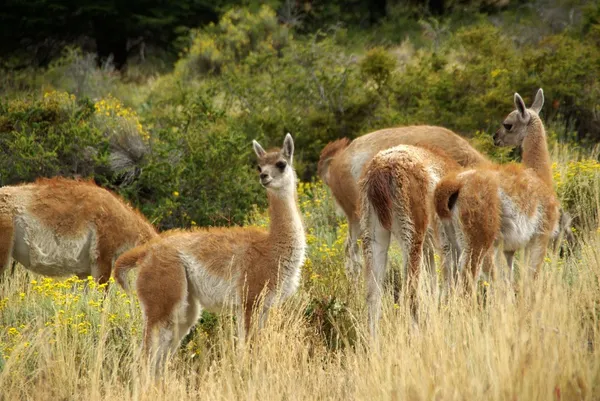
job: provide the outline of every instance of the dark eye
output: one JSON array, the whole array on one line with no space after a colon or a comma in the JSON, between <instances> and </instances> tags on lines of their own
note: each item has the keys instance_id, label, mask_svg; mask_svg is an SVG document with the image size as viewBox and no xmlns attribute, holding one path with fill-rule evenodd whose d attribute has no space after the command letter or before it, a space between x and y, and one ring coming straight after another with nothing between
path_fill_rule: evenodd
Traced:
<instances>
[{"instance_id":1,"label":"dark eye","mask_svg":"<svg viewBox=\"0 0 600 401\"><path fill-rule=\"evenodd\" d=\"M284 170L287 164L287 163L283 161L280 161L276 163L276 167L282 171Z\"/></svg>"},{"instance_id":2,"label":"dark eye","mask_svg":"<svg viewBox=\"0 0 600 401\"><path fill-rule=\"evenodd\" d=\"M257 166L257 168L258 172L262 172L262 168L259 166Z\"/></svg>"},{"instance_id":3,"label":"dark eye","mask_svg":"<svg viewBox=\"0 0 600 401\"><path fill-rule=\"evenodd\" d=\"M508 131L510 131L511 130L513 125L511 124L503 123L504 128Z\"/></svg>"}]
</instances>

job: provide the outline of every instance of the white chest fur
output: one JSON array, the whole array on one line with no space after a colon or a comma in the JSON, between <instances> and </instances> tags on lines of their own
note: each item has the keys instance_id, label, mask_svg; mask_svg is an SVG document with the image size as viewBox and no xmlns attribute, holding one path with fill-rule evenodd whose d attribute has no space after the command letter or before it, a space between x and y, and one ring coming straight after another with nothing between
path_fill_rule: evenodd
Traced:
<instances>
[{"instance_id":1,"label":"white chest fur","mask_svg":"<svg viewBox=\"0 0 600 401\"><path fill-rule=\"evenodd\" d=\"M505 192L500 189L499 194L502 211L501 231L505 251L515 251L524 246L530 241L534 234L538 231L541 224L542 214L541 205L537 205L534 214L530 216L523 212L518 206Z\"/></svg>"}]
</instances>

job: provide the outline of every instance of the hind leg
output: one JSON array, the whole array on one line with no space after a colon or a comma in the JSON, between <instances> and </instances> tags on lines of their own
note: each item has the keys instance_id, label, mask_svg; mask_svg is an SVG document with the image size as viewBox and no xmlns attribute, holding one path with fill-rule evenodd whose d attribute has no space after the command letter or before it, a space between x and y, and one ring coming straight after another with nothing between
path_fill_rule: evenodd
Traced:
<instances>
[{"instance_id":1,"label":"hind leg","mask_svg":"<svg viewBox=\"0 0 600 401\"><path fill-rule=\"evenodd\" d=\"M348 275L355 280L357 279L361 269L360 252L359 246L357 241L360 235L360 220L348 218L348 233L345 244L345 267Z\"/></svg>"},{"instance_id":2,"label":"hind leg","mask_svg":"<svg viewBox=\"0 0 600 401\"><path fill-rule=\"evenodd\" d=\"M154 324L148 320L144 335L144 348L147 354L151 359L151 365L155 376L162 376L167 361L177 350L184 337L188 334L199 318L201 311L200 305L188 294L187 300L178 307L170 321Z\"/></svg>"},{"instance_id":3,"label":"hind leg","mask_svg":"<svg viewBox=\"0 0 600 401\"><path fill-rule=\"evenodd\" d=\"M12 218L8 216L0 216L0 275L2 275L8 266L10 262L12 256L12 252L14 239L14 227ZM14 267L13 272L14 274Z\"/></svg>"},{"instance_id":4,"label":"hind leg","mask_svg":"<svg viewBox=\"0 0 600 401\"><path fill-rule=\"evenodd\" d=\"M407 287L409 299L409 303L413 317L416 318L418 309L417 298L417 294L421 267L423 256L423 250L424 240L423 236L417 233L413 233L411 240L403 244L402 249L403 247L404 269L406 274L407 271Z\"/></svg>"},{"instance_id":5,"label":"hind leg","mask_svg":"<svg viewBox=\"0 0 600 401\"><path fill-rule=\"evenodd\" d=\"M435 260L435 243L433 237L431 233L429 233L424 244L423 249L424 264L428 273L429 279L429 289L431 294L434 294L437 288L437 284L438 280Z\"/></svg>"},{"instance_id":6,"label":"hind leg","mask_svg":"<svg viewBox=\"0 0 600 401\"><path fill-rule=\"evenodd\" d=\"M366 229L363 235L363 250L365 262L365 280L367 288L367 300L369 327L372 337L376 339L377 333L377 326L381 313L381 301L383 289L383 283L387 265L388 251L390 243L391 233L383 227L376 216L371 211L366 218Z\"/></svg>"}]
</instances>

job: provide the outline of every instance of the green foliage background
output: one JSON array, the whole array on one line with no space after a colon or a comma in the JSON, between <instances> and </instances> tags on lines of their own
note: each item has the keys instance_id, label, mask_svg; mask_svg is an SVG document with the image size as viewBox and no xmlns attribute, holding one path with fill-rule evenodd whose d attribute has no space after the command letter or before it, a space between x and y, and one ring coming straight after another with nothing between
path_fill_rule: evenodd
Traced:
<instances>
[{"instance_id":1,"label":"green foliage background","mask_svg":"<svg viewBox=\"0 0 600 401\"><path fill-rule=\"evenodd\" d=\"M442 125L470 138L476 146L503 162L519 156L513 151L495 148L489 139L505 115L513 109L512 94L518 91L529 103L538 87L544 87L546 102L542 114L552 141L578 149L593 146L600 137L600 83L600 6L571 0L539 0L526 3L483 1L444 1L442 14L431 8L433 2L382 2L383 6L356 1L344 6L342 2L272 2L267 5L248 1L242 6L225 2L214 9L221 16L213 22L169 36L171 49L181 49L177 60L169 69L169 56L158 62L161 53L155 50L146 60L131 56L126 70L119 71L78 47L67 47L45 67L4 63L0 83L3 95L0 101L0 181L6 185L50 175L88 176L128 197L162 229L194 225L225 225L242 223L253 205L264 206L265 198L255 176L250 140L257 139L267 147L279 146L286 132L292 132L296 143L296 170L303 181L314 180L319 152L327 142L345 136L352 138L376 129L398 125L421 124Z\"/></svg>"}]
</instances>

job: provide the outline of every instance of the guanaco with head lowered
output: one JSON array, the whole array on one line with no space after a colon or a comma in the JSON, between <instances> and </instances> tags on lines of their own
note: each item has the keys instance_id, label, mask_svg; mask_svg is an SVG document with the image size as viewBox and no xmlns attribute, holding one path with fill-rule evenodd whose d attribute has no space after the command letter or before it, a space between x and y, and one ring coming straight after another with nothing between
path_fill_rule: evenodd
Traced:
<instances>
[{"instance_id":1,"label":"guanaco with head lowered","mask_svg":"<svg viewBox=\"0 0 600 401\"><path fill-rule=\"evenodd\" d=\"M267 152L254 140L253 146L258 159L258 167L261 184L266 188L269 205L270 226L268 231L257 228L216 228L167 232L157 239L123 254L116 262L115 275L119 283L125 287L125 275L128 269L138 266L137 291L142 307L145 322L144 347L148 353L156 353L157 367L161 367L169 353L173 351L198 319L202 308L212 311L220 311L230 306L238 310L238 336L242 342L250 328L253 312L258 306L261 325L266 318L270 307L293 294L298 288L301 268L305 255L305 235L297 203L296 176L293 167L294 144L290 133L285 138L282 149Z\"/></svg>"},{"instance_id":2,"label":"guanaco with head lowered","mask_svg":"<svg viewBox=\"0 0 600 401\"><path fill-rule=\"evenodd\" d=\"M357 241L361 233L360 224L359 193L358 182L363 172L365 166L378 152L398 145L435 146L443 149L445 153L463 167L469 167L488 163L487 159L470 145L468 141L446 128L425 125L393 128L376 131L357 138L352 141L346 138L337 140L326 145L322 151L318 165L318 174L325 183L331 190L336 202L343 211L347 218L349 226L345 247L346 270L351 274L355 274L360 271L359 247Z\"/></svg>"},{"instance_id":3,"label":"guanaco with head lowered","mask_svg":"<svg viewBox=\"0 0 600 401\"><path fill-rule=\"evenodd\" d=\"M456 256L452 254L451 244L447 241L440 221L436 216L433 201L433 194L437 183L448 173L462 168L457 162L437 147L419 147L408 145L400 145L380 152L366 165L363 177L360 181L361 222L367 292L367 301L370 332L375 337L381 308L382 290L391 235L397 239L403 252L404 270L404 280L407 285L410 305L414 316L416 312L416 292L425 248L429 256L433 254L432 246L437 245L444 255L445 278L450 279L450 269ZM430 268L432 287L435 282L435 265L432 255L426 266Z\"/></svg>"},{"instance_id":4,"label":"guanaco with head lowered","mask_svg":"<svg viewBox=\"0 0 600 401\"><path fill-rule=\"evenodd\" d=\"M514 95L516 110L510 113L494 137L496 145L514 145L522 147L522 165L512 164L469 170L447 176L438 185L435 192L436 211L444 223L447 235L452 238L460 252L459 268L466 282L473 283L477 280L482 262L490 269L494 268L492 255L494 244L501 239L512 277L514 252L524 246L529 257L528 265L537 273L542 265L549 241L557 235L559 227L559 205L553 188L551 167L544 126L538 114L543 106L543 91L539 89L532 105L528 110L519 94Z\"/></svg>"},{"instance_id":5,"label":"guanaco with head lowered","mask_svg":"<svg viewBox=\"0 0 600 401\"><path fill-rule=\"evenodd\" d=\"M114 194L90 182L61 178L52 178L15 186L7 186L0 188L0 274L6 268L12 258L31 271L48 276L76 275L81 278L91 275L101 283L107 282L110 277L113 264L117 257L126 250L150 240L158 235L152 225L138 212Z\"/></svg>"}]
</instances>

